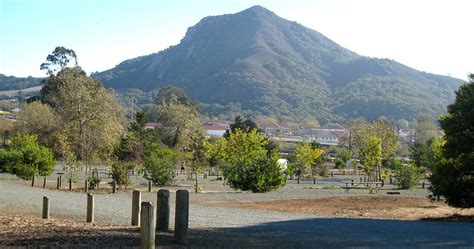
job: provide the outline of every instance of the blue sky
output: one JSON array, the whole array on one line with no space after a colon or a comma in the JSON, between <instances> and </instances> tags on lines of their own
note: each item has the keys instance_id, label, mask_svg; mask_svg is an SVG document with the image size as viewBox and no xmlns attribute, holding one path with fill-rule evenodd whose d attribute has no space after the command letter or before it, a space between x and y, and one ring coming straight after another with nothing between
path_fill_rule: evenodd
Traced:
<instances>
[{"instance_id":1,"label":"blue sky","mask_svg":"<svg viewBox=\"0 0 474 249\"><path fill-rule=\"evenodd\" d=\"M153 0L129 0L0 0L0 73L18 76L42 76L46 74L39 70L39 66L53 49L59 45L74 49L78 55L79 63L88 73L105 70L113 67L124 60L156 52L179 43L189 26L196 24L202 17L237 12L257 4L266 7L282 17L302 24L320 32L341 45L360 54L373 57L393 59L419 70L466 79L467 74L474 71L472 58L474 58L474 34L472 30L472 11L474 7L474 1L464 0L320 0L213 0L175 1Z\"/></svg>"}]
</instances>

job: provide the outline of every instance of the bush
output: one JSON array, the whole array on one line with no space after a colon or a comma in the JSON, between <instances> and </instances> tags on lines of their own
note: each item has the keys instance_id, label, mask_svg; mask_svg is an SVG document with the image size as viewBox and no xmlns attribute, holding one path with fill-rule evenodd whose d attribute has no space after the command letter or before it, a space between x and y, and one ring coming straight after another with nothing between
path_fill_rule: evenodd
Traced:
<instances>
[{"instance_id":1,"label":"bush","mask_svg":"<svg viewBox=\"0 0 474 249\"><path fill-rule=\"evenodd\" d=\"M418 183L421 177L423 171L415 165L413 164L402 164L397 168L396 181L397 185L402 189L413 189Z\"/></svg>"},{"instance_id":2,"label":"bush","mask_svg":"<svg viewBox=\"0 0 474 249\"><path fill-rule=\"evenodd\" d=\"M387 162L387 166L389 169L396 170L401 167L403 166L403 164L402 160L393 158L394 159L389 159Z\"/></svg>"},{"instance_id":3,"label":"bush","mask_svg":"<svg viewBox=\"0 0 474 249\"><path fill-rule=\"evenodd\" d=\"M291 179L292 179L295 174L295 165L292 163L288 163L286 170L284 170L284 174Z\"/></svg>"},{"instance_id":4,"label":"bush","mask_svg":"<svg viewBox=\"0 0 474 249\"><path fill-rule=\"evenodd\" d=\"M131 162L123 162L119 161L112 164L112 178L118 186L123 186L127 187L130 183L130 181L128 177L128 171L134 168L135 164Z\"/></svg>"},{"instance_id":5,"label":"bush","mask_svg":"<svg viewBox=\"0 0 474 249\"><path fill-rule=\"evenodd\" d=\"M341 158L337 158L335 162L335 165L337 169L342 169L346 167L344 166L346 166L344 162Z\"/></svg>"},{"instance_id":6,"label":"bush","mask_svg":"<svg viewBox=\"0 0 474 249\"><path fill-rule=\"evenodd\" d=\"M97 185L101 182L101 178L100 178L93 173L91 176L89 176L87 180L89 185L89 189L95 189Z\"/></svg>"},{"instance_id":7,"label":"bush","mask_svg":"<svg viewBox=\"0 0 474 249\"><path fill-rule=\"evenodd\" d=\"M28 180L35 176L45 176L51 174L54 168L55 162L52 151L48 148L38 145L36 136L30 135L18 135L12 139L12 146L7 150L0 150L0 160L2 171L14 174L23 179Z\"/></svg>"},{"instance_id":8,"label":"bush","mask_svg":"<svg viewBox=\"0 0 474 249\"><path fill-rule=\"evenodd\" d=\"M279 157L275 150L269 152L267 149L268 139L258 133L256 129L249 131L237 130L229 132L229 136L227 139L223 138L219 139L215 144L207 144L207 150L206 154L208 158L213 156L218 159L224 162L223 168L223 173L230 186L237 189L245 190L250 190L254 192L266 192L277 189L285 184L285 177L278 162Z\"/></svg>"},{"instance_id":9,"label":"bush","mask_svg":"<svg viewBox=\"0 0 474 249\"><path fill-rule=\"evenodd\" d=\"M144 159L144 174L145 178L152 181L156 185L166 185L172 183L175 175L176 165L176 152L172 150L168 149L161 149L153 145L154 148L150 148L147 152Z\"/></svg>"},{"instance_id":10,"label":"bush","mask_svg":"<svg viewBox=\"0 0 474 249\"><path fill-rule=\"evenodd\" d=\"M278 158L275 153L275 156L257 158L257 160L251 162L247 161L238 161L235 165L224 168L224 174L228 182L231 187L243 190L250 190L253 192L267 192L281 187L285 185L285 175L281 171L280 166L277 162Z\"/></svg>"},{"instance_id":11,"label":"bush","mask_svg":"<svg viewBox=\"0 0 474 249\"><path fill-rule=\"evenodd\" d=\"M323 164L317 167L317 174L322 177L324 177L328 176L329 172L328 166L325 164Z\"/></svg>"}]
</instances>

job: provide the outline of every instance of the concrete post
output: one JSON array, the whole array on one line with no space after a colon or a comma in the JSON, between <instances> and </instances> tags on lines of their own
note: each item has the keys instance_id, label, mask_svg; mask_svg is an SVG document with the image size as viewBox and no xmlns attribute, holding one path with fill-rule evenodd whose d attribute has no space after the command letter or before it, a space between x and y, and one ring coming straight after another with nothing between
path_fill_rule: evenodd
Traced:
<instances>
[{"instance_id":1,"label":"concrete post","mask_svg":"<svg viewBox=\"0 0 474 249\"><path fill-rule=\"evenodd\" d=\"M177 190L176 195L175 221L174 238L175 242L179 244L186 244L187 242L188 227L189 209L189 192L186 190Z\"/></svg>"},{"instance_id":2,"label":"concrete post","mask_svg":"<svg viewBox=\"0 0 474 249\"><path fill-rule=\"evenodd\" d=\"M155 247L155 215L156 217L155 209L152 203L153 202L145 202L141 203L141 205L140 238L141 243L140 248L145 249L154 249Z\"/></svg>"},{"instance_id":3,"label":"concrete post","mask_svg":"<svg viewBox=\"0 0 474 249\"><path fill-rule=\"evenodd\" d=\"M33 174L32 180L31 187L34 187L35 181L35 177Z\"/></svg>"},{"instance_id":4,"label":"concrete post","mask_svg":"<svg viewBox=\"0 0 474 249\"><path fill-rule=\"evenodd\" d=\"M45 219L49 219L50 213L50 206L49 208L50 201L49 197L45 196L43 196L43 207L42 218Z\"/></svg>"},{"instance_id":5,"label":"concrete post","mask_svg":"<svg viewBox=\"0 0 474 249\"><path fill-rule=\"evenodd\" d=\"M156 226L158 231L168 231L169 229L169 223L170 209L169 198L170 194L169 190L164 189L160 189L157 194L157 215Z\"/></svg>"},{"instance_id":6,"label":"concrete post","mask_svg":"<svg viewBox=\"0 0 474 249\"><path fill-rule=\"evenodd\" d=\"M140 210L141 196L141 192L136 190L135 189L132 193L132 220L131 222L132 226L139 226L140 224Z\"/></svg>"},{"instance_id":7,"label":"concrete post","mask_svg":"<svg viewBox=\"0 0 474 249\"><path fill-rule=\"evenodd\" d=\"M44 189L46 187L46 183L47 179L48 178L44 177L43 186Z\"/></svg>"},{"instance_id":8,"label":"concrete post","mask_svg":"<svg viewBox=\"0 0 474 249\"><path fill-rule=\"evenodd\" d=\"M90 223L93 223L94 221L94 195L92 193L88 193L87 196L87 214L86 221Z\"/></svg>"}]
</instances>

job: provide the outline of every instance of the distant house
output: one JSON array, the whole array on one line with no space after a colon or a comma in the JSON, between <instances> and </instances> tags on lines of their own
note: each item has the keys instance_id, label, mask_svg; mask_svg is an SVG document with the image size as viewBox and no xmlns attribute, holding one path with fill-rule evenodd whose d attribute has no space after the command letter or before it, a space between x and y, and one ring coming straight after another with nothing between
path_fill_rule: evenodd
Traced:
<instances>
[{"instance_id":1,"label":"distant house","mask_svg":"<svg viewBox=\"0 0 474 249\"><path fill-rule=\"evenodd\" d=\"M340 142L340 138L344 135L345 131L345 130L342 126L338 126L334 125L335 126L328 126L315 129L313 129L313 133L309 137L308 141L315 141L323 145L338 145Z\"/></svg>"},{"instance_id":2,"label":"distant house","mask_svg":"<svg viewBox=\"0 0 474 249\"><path fill-rule=\"evenodd\" d=\"M207 122L203 124L202 127L206 132L207 135L213 137L223 137L226 131L229 127L230 126L226 123L218 122Z\"/></svg>"},{"instance_id":3,"label":"distant house","mask_svg":"<svg viewBox=\"0 0 474 249\"><path fill-rule=\"evenodd\" d=\"M161 124L158 122L147 122L145 125L145 129L153 129Z\"/></svg>"}]
</instances>

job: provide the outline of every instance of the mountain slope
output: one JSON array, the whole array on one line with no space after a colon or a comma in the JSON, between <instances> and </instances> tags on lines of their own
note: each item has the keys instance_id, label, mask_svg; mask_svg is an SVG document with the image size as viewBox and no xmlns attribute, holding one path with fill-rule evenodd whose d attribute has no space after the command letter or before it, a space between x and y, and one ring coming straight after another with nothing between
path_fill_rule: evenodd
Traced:
<instances>
[{"instance_id":1,"label":"mountain slope","mask_svg":"<svg viewBox=\"0 0 474 249\"><path fill-rule=\"evenodd\" d=\"M243 112L258 115L274 115L281 119L290 119L297 120L309 117L314 117L322 122L339 121L344 118L363 116L370 119L380 116L388 116L412 118L419 112L426 112L436 115L445 111L446 106L454 97L454 91L462 80L420 72L391 60L363 57L340 46L321 34L297 23L280 18L272 12L260 6L255 6L239 13L207 17L189 29L179 44L157 53L125 61L114 68L94 75L107 85L116 89L127 89L136 88L148 91L171 84L181 87L190 95L202 103L204 112L214 114Z\"/></svg>"},{"instance_id":2,"label":"mountain slope","mask_svg":"<svg viewBox=\"0 0 474 249\"><path fill-rule=\"evenodd\" d=\"M23 89L37 86L41 85L41 82L42 78L26 77L26 78L10 76L7 76L3 74L0 74L0 91L15 90L19 90Z\"/></svg>"}]
</instances>

